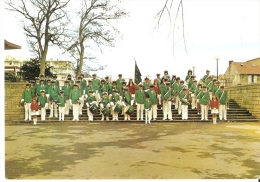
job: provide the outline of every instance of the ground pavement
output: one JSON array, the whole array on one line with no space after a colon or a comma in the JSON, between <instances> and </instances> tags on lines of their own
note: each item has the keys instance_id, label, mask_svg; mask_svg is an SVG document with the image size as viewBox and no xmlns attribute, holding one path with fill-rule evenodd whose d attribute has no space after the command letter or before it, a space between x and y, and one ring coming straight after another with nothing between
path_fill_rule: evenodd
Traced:
<instances>
[{"instance_id":1,"label":"ground pavement","mask_svg":"<svg viewBox=\"0 0 260 182\"><path fill-rule=\"evenodd\" d=\"M153 123L149 125L139 122L80 122L76 123L68 122L57 122L55 123L41 123L35 126L28 123L9 125L5 125L5 174L7 179L206 179L228 179L247 178L251 179L260 178L260 122L254 122L250 123L246 122L233 123L235 122L224 122L214 125L210 122L189 122L173 123L169 122Z\"/></svg>"}]
</instances>

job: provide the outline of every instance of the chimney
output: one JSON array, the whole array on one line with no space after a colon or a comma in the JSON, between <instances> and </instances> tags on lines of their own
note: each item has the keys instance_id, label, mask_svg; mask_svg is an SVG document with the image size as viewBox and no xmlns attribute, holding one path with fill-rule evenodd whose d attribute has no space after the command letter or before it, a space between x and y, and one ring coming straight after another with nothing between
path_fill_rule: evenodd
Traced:
<instances>
[{"instance_id":1,"label":"chimney","mask_svg":"<svg viewBox=\"0 0 260 182\"><path fill-rule=\"evenodd\" d=\"M232 59L230 62L229 60L229 65L234 62Z\"/></svg>"}]
</instances>

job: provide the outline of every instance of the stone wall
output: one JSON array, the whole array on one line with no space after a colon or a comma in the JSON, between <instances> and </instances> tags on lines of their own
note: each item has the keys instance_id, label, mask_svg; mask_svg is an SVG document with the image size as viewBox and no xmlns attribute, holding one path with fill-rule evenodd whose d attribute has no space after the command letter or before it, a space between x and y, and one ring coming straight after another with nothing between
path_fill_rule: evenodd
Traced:
<instances>
[{"instance_id":1,"label":"stone wall","mask_svg":"<svg viewBox=\"0 0 260 182\"><path fill-rule=\"evenodd\" d=\"M5 83L5 122L8 123L13 122L19 120L24 120L24 107L20 107L19 104L20 101L22 97L22 93L25 88L25 83L7 82L9 83Z\"/></svg>"},{"instance_id":2,"label":"stone wall","mask_svg":"<svg viewBox=\"0 0 260 182\"><path fill-rule=\"evenodd\" d=\"M258 119L260 119L260 84L251 84L249 85L242 85L234 86L227 88L228 94L230 99L234 99L240 106L245 108L254 116Z\"/></svg>"}]
</instances>

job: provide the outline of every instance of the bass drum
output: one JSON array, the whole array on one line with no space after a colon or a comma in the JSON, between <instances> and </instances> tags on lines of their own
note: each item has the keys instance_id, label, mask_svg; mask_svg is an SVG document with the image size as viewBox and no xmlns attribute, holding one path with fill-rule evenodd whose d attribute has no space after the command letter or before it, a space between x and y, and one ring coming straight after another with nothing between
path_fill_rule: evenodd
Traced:
<instances>
[{"instance_id":1,"label":"bass drum","mask_svg":"<svg viewBox=\"0 0 260 182\"><path fill-rule=\"evenodd\" d=\"M128 111L127 109L126 114L130 115L133 114L134 110L134 107L133 106L129 106Z\"/></svg>"},{"instance_id":2,"label":"bass drum","mask_svg":"<svg viewBox=\"0 0 260 182\"><path fill-rule=\"evenodd\" d=\"M98 106L96 104L92 104L89 108L89 111L93 114L94 114L98 112Z\"/></svg>"},{"instance_id":3,"label":"bass drum","mask_svg":"<svg viewBox=\"0 0 260 182\"><path fill-rule=\"evenodd\" d=\"M115 109L114 107L114 112L118 112L118 113L122 111L122 106L120 104L116 104Z\"/></svg>"},{"instance_id":4,"label":"bass drum","mask_svg":"<svg viewBox=\"0 0 260 182\"><path fill-rule=\"evenodd\" d=\"M101 111L104 115L105 116L109 116L109 109L105 107L105 108L101 110L103 111Z\"/></svg>"}]
</instances>

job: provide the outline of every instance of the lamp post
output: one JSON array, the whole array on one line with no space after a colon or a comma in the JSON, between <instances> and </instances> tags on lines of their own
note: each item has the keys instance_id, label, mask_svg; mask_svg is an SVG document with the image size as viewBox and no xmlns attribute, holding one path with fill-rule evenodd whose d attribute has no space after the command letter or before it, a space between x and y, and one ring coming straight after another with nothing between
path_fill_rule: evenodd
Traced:
<instances>
[{"instance_id":1,"label":"lamp post","mask_svg":"<svg viewBox=\"0 0 260 182\"><path fill-rule=\"evenodd\" d=\"M218 64L219 56L215 56L215 58L217 62L217 81L218 79Z\"/></svg>"}]
</instances>

